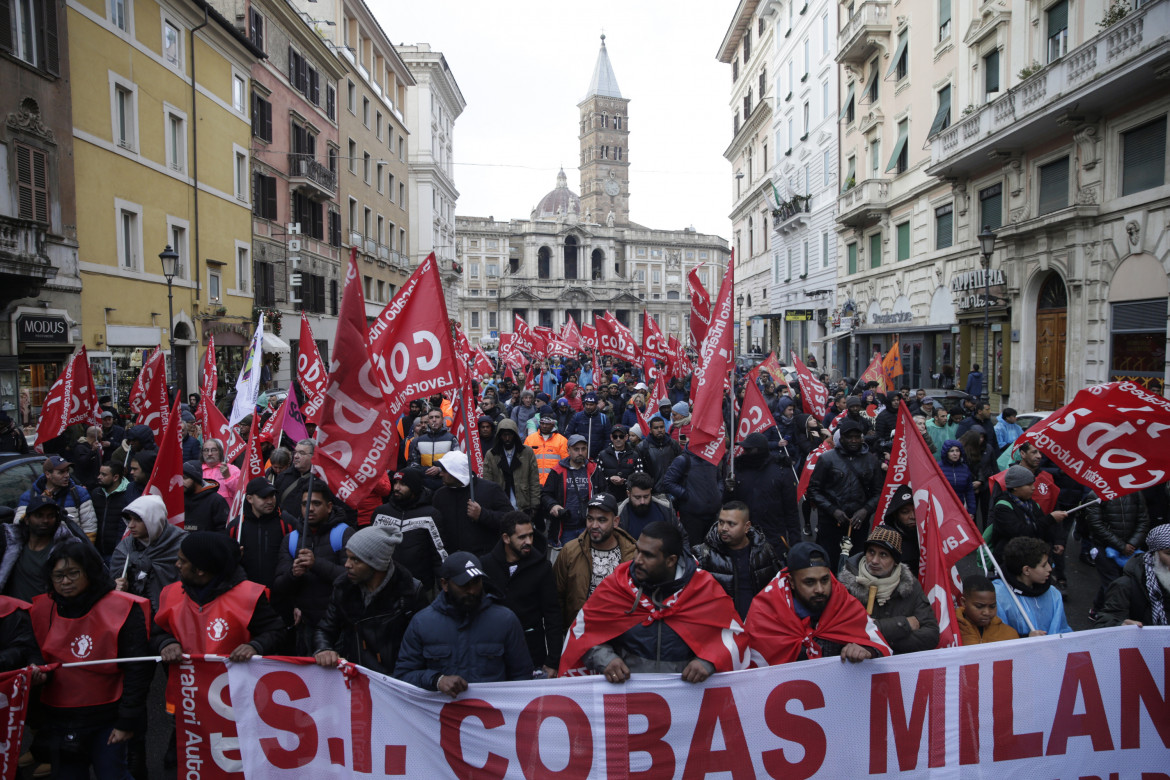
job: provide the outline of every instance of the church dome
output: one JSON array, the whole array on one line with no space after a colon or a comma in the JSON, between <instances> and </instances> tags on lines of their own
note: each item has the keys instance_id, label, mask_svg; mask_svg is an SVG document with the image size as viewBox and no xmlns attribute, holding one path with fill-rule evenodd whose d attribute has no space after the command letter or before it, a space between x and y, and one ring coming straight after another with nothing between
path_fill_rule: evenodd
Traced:
<instances>
[{"instance_id":1,"label":"church dome","mask_svg":"<svg viewBox=\"0 0 1170 780\"><path fill-rule=\"evenodd\" d=\"M559 215L566 216L571 213L580 215L580 197L568 188L566 174L562 168L557 175L557 187L544 196L536 207L536 218L554 218Z\"/></svg>"}]
</instances>

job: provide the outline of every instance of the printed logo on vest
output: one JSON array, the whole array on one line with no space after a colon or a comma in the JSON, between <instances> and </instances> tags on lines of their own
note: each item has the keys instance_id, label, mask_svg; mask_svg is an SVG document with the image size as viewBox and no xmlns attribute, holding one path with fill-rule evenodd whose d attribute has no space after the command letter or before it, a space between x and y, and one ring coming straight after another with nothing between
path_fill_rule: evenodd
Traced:
<instances>
[{"instance_id":1,"label":"printed logo on vest","mask_svg":"<svg viewBox=\"0 0 1170 780\"><path fill-rule=\"evenodd\" d=\"M221 617L214 620L209 623L207 629L208 636L214 641L221 641L228 635L229 629L229 625L227 620Z\"/></svg>"},{"instance_id":2,"label":"printed logo on vest","mask_svg":"<svg viewBox=\"0 0 1170 780\"><path fill-rule=\"evenodd\" d=\"M70 648L75 657L81 659L85 659L91 654L94 644L92 638L87 634L83 634L74 638L70 644Z\"/></svg>"}]
</instances>

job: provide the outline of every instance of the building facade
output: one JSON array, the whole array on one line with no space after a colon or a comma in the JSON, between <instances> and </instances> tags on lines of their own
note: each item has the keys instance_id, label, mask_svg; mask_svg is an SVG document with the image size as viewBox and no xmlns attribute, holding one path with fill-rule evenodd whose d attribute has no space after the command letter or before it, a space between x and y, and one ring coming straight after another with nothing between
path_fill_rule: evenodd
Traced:
<instances>
[{"instance_id":1,"label":"building facade","mask_svg":"<svg viewBox=\"0 0 1170 780\"><path fill-rule=\"evenodd\" d=\"M442 279L448 311L452 317L457 316L459 300L458 289L461 273L456 258L456 206L458 198L454 175L454 123L467 105L443 54L423 43L397 47L416 83L407 89L408 158L409 176L407 196L411 205L409 216L409 234L411 267L417 267L431 252L435 253Z\"/></svg>"},{"instance_id":2,"label":"building facade","mask_svg":"<svg viewBox=\"0 0 1170 780\"><path fill-rule=\"evenodd\" d=\"M733 136L724 153L732 168L733 206L729 216L732 223L732 245L735 251L736 294L743 297L743 303L736 306L736 344L740 352L771 350L776 336L769 327L771 276L771 213L774 206L772 185L777 149L772 140L772 124L777 92L773 65L777 52L774 36L779 3L741 0L721 44L718 61L731 65L731 107Z\"/></svg>"},{"instance_id":3,"label":"building facade","mask_svg":"<svg viewBox=\"0 0 1170 780\"><path fill-rule=\"evenodd\" d=\"M0 242L0 325L5 335L0 344L0 408L28 433L34 432L43 401L66 360L82 339L73 164L73 143L67 23L64 3L48 0L18 4L6 1L8 26L0 30L0 81L5 85L0 102L0 112L5 118L0 134Z\"/></svg>"},{"instance_id":4,"label":"building facade","mask_svg":"<svg viewBox=\"0 0 1170 780\"><path fill-rule=\"evenodd\" d=\"M123 403L145 352L159 345L174 346L171 381L184 391L196 387L200 340L212 332L238 330L250 336L252 315L250 70L263 54L221 13L197 0L168 0L152 4L85 0L68 5L70 76L72 87L74 170L77 182L85 182L85 196L76 200L79 269L84 285L81 324L99 392ZM158 256L169 245L178 253L177 274L169 286ZM173 319L169 319L168 291L173 292Z\"/></svg>"},{"instance_id":5,"label":"building facade","mask_svg":"<svg viewBox=\"0 0 1170 780\"><path fill-rule=\"evenodd\" d=\"M571 191L565 171L558 172L555 188L542 197L527 219L499 220L461 215L457 220L458 259L462 267L461 308L462 325L471 339L493 347L501 331L512 332L514 314L523 317L530 325L560 329L570 315L578 325L589 323L609 310L641 339L641 311L650 312L664 334L676 336L684 345L688 340L689 295L685 276L696 267L705 286L714 293L721 282L729 258L726 240L689 229L673 231L650 229L629 220L629 100L622 96L603 41L586 97L578 105L580 114L581 184L585 197Z\"/></svg>"}]
</instances>

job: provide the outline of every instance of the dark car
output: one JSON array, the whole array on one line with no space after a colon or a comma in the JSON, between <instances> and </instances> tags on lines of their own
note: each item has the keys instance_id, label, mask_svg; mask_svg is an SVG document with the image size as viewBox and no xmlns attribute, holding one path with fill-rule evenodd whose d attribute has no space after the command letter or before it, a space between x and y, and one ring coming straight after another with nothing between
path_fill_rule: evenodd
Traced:
<instances>
[{"instance_id":1,"label":"dark car","mask_svg":"<svg viewBox=\"0 0 1170 780\"><path fill-rule=\"evenodd\" d=\"M15 453L0 453L0 522L10 521L19 502L21 495L32 486L33 482L42 475L45 456L33 454L23 455Z\"/></svg>"}]
</instances>

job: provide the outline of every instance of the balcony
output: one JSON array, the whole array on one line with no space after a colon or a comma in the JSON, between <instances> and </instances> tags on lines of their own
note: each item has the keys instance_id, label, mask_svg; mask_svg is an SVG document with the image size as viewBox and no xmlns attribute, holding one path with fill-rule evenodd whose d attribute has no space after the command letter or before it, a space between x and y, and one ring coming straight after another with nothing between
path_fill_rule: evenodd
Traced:
<instances>
[{"instance_id":1,"label":"balcony","mask_svg":"<svg viewBox=\"0 0 1170 780\"><path fill-rule=\"evenodd\" d=\"M889 181L880 179L868 179L860 182L854 187L842 193L838 198L838 223L851 226L863 226L875 222L886 212L889 195Z\"/></svg>"},{"instance_id":2,"label":"balcony","mask_svg":"<svg viewBox=\"0 0 1170 780\"><path fill-rule=\"evenodd\" d=\"M889 8L890 3L886 0L865 0L839 32L837 62L842 64L849 63L863 64L881 37L888 36L892 30Z\"/></svg>"},{"instance_id":3,"label":"balcony","mask_svg":"<svg viewBox=\"0 0 1170 780\"><path fill-rule=\"evenodd\" d=\"M988 167L989 155L1024 150L1070 132L1097 116L1108 116L1118 110L1118 96L1124 95L1127 103L1165 94L1165 77L1170 59L1170 43L1163 31L1170 29L1170 3L1165 0L1144 6L1019 83L1001 97L985 105L931 138L931 166L926 173L941 177L967 178Z\"/></svg>"},{"instance_id":4,"label":"balcony","mask_svg":"<svg viewBox=\"0 0 1170 780\"><path fill-rule=\"evenodd\" d=\"M312 200L325 201L333 199L336 193L337 186L336 175L326 166L317 161L312 155L296 153L288 153L290 184Z\"/></svg>"},{"instance_id":5,"label":"balcony","mask_svg":"<svg viewBox=\"0 0 1170 780\"><path fill-rule=\"evenodd\" d=\"M46 225L28 220L0 215L0 302L6 303L19 298L37 296L43 284L57 277L57 271L45 250L46 238Z\"/></svg>"}]
</instances>

